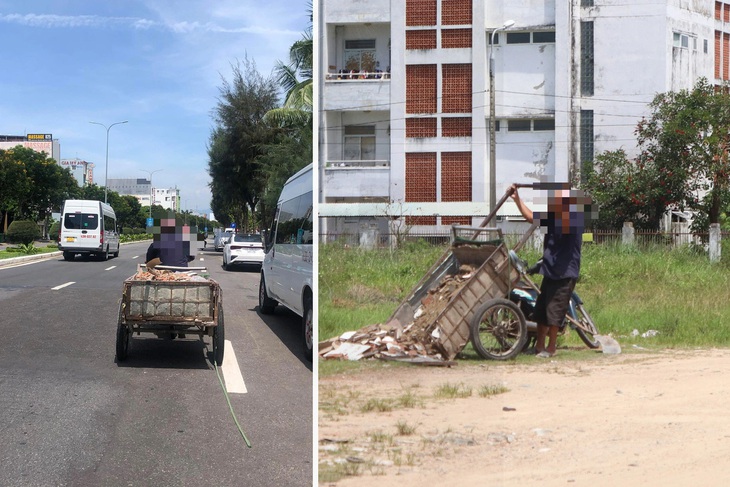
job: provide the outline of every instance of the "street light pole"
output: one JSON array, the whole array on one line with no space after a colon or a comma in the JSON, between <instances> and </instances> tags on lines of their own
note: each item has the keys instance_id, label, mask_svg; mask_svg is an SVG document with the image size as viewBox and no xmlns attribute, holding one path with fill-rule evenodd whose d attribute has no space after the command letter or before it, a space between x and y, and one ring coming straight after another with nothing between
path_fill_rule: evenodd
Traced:
<instances>
[{"instance_id":1,"label":"street light pole","mask_svg":"<svg viewBox=\"0 0 730 487\"><path fill-rule=\"evenodd\" d=\"M107 127L107 126L103 124L98 122L91 121L88 123L100 125L106 129L106 151L105 174L105 188L104 195L105 193L104 202L107 203L107 192L108 192L107 188L108 184L108 163L109 141L109 130L115 125L121 124L128 123L128 120L113 123Z\"/></svg>"},{"instance_id":2,"label":"street light pole","mask_svg":"<svg viewBox=\"0 0 730 487\"><path fill-rule=\"evenodd\" d=\"M142 170L141 171L149 174L149 179L151 188L150 191L150 220L152 217L152 206L154 198L153 197L152 176L154 173L162 171L162 169L152 171Z\"/></svg>"},{"instance_id":3,"label":"street light pole","mask_svg":"<svg viewBox=\"0 0 730 487\"><path fill-rule=\"evenodd\" d=\"M491 212L495 209L496 205L496 114L495 105L496 101L495 90L494 57L494 50L495 34L499 31L509 28L516 23L512 20L508 20L500 27L493 30L491 36L491 41L489 47L489 80L490 102L490 138L489 171L489 198L490 202L489 207Z\"/></svg>"}]
</instances>

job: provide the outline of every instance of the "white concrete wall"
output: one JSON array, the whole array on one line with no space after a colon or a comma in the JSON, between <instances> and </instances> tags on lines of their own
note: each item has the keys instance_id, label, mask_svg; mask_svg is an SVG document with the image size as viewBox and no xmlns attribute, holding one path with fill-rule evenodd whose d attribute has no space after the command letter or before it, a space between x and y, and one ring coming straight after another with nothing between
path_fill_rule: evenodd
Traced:
<instances>
[{"instance_id":1,"label":"white concrete wall","mask_svg":"<svg viewBox=\"0 0 730 487\"><path fill-rule=\"evenodd\" d=\"M323 11L325 22L330 23L351 23L384 22L389 21L390 13L391 0L321 0L320 4ZM397 4L398 0L393 0Z\"/></svg>"}]
</instances>

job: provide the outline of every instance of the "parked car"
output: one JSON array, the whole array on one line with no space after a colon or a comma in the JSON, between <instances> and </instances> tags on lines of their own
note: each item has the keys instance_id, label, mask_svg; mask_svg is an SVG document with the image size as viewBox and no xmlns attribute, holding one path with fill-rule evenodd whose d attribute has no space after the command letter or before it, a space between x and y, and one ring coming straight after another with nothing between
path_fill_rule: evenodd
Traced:
<instances>
[{"instance_id":1,"label":"parked car","mask_svg":"<svg viewBox=\"0 0 730 487\"><path fill-rule=\"evenodd\" d=\"M228 242L233 235L233 232L229 231L224 231L226 232L221 232L215 235L214 242L214 251L221 251Z\"/></svg>"},{"instance_id":2,"label":"parked car","mask_svg":"<svg viewBox=\"0 0 730 487\"><path fill-rule=\"evenodd\" d=\"M236 234L224 245L223 254L223 264L226 270L230 270L233 265L238 264L255 264L260 266L265 259L264 244L260 234Z\"/></svg>"}]
</instances>

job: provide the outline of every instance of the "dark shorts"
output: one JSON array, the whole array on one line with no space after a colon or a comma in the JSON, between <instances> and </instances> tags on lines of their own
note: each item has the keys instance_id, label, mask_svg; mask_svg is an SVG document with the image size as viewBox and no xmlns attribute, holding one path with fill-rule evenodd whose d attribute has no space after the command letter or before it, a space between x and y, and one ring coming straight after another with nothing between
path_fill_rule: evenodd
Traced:
<instances>
[{"instance_id":1,"label":"dark shorts","mask_svg":"<svg viewBox=\"0 0 730 487\"><path fill-rule=\"evenodd\" d=\"M540 289L540 293L537 299L533 316L534 321L539 324L562 327L564 326L564 320L569 308L569 304L577 279L569 278L555 280L544 277Z\"/></svg>"}]
</instances>

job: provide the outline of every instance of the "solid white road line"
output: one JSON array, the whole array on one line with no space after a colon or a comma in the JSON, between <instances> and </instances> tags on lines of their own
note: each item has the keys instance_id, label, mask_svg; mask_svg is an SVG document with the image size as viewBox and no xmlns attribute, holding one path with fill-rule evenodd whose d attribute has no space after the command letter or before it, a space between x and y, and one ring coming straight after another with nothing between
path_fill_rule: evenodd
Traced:
<instances>
[{"instance_id":1,"label":"solid white road line","mask_svg":"<svg viewBox=\"0 0 730 487\"><path fill-rule=\"evenodd\" d=\"M235 355L235 354L232 344L229 340L225 340L223 363L221 367L224 376L224 380L228 393L248 393Z\"/></svg>"},{"instance_id":2,"label":"solid white road line","mask_svg":"<svg viewBox=\"0 0 730 487\"><path fill-rule=\"evenodd\" d=\"M116 268L116 266L112 266L107 268L106 267L105 271L111 270L115 268Z\"/></svg>"},{"instance_id":3,"label":"solid white road line","mask_svg":"<svg viewBox=\"0 0 730 487\"><path fill-rule=\"evenodd\" d=\"M73 281L60 285L52 288L50 289L55 290L59 290L66 287L76 283Z\"/></svg>"}]
</instances>

